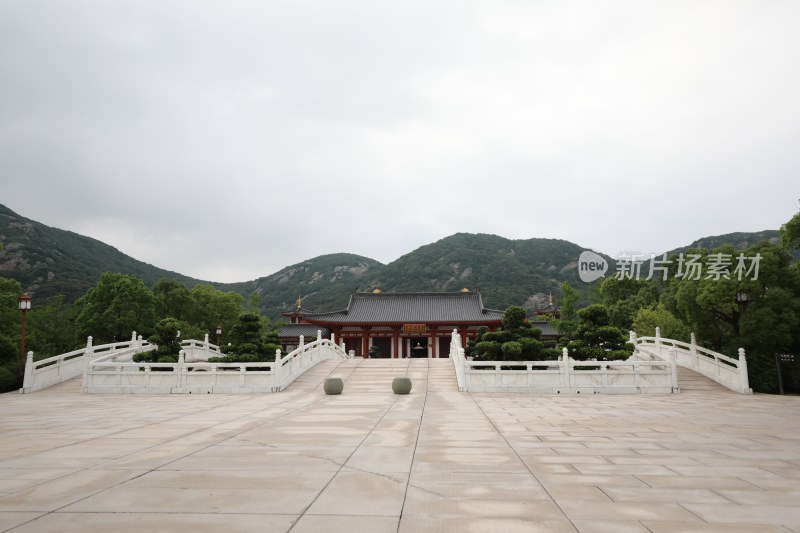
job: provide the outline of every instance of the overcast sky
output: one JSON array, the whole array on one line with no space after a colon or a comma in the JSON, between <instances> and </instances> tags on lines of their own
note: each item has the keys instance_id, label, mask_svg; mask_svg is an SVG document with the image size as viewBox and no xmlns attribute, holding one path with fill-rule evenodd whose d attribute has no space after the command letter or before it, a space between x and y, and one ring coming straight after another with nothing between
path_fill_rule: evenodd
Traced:
<instances>
[{"instance_id":1,"label":"overcast sky","mask_svg":"<svg viewBox=\"0 0 800 533\"><path fill-rule=\"evenodd\" d=\"M797 211L800 186L800 2L790 1L437 1L297 1L0 0L0 202L29 219L97 238L138 259L197 278L226 282L250 280L318 255L345 251L389 262L414 249L457 232L490 233L510 238L560 238L615 256L619 251L663 252L707 235L778 228Z\"/></svg>"}]
</instances>

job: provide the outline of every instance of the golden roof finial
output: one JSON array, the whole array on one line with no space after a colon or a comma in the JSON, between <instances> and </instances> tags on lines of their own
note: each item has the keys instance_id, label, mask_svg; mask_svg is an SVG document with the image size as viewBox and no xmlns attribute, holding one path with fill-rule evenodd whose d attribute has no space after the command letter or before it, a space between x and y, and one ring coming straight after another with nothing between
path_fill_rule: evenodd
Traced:
<instances>
[{"instance_id":1,"label":"golden roof finial","mask_svg":"<svg viewBox=\"0 0 800 533\"><path fill-rule=\"evenodd\" d=\"M296 310L298 310L302 308L302 299L300 295L298 295L298 297L296 301Z\"/></svg>"},{"instance_id":2,"label":"golden roof finial","mask_svg":"<svg viewBox=\"0 0 800 533\"><path fill-rule=\"evenodd\" d=\"M550 289L549 298L549 305L552 306L553 306L553 300L552 293L552 289Z\"/></svg>"}]
</instances>

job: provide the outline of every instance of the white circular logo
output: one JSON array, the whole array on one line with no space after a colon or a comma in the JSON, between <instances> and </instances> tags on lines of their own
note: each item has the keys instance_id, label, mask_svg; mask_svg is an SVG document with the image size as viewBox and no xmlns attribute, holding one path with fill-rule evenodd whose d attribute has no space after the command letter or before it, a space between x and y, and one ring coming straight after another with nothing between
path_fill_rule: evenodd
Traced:
<instances>
[{"instance_id":1,"label":"white circular logo","mask_svg":"<svg viewBox=\"0 0 800 533\"><path fill-rule=\"evenodd\" d=\"M603 257L596 253L588 250L581 252L578 262L578 271L580 279L584 282L589 283L603 277L608 269L608 263Z\"/></svg>"}]
</instances>

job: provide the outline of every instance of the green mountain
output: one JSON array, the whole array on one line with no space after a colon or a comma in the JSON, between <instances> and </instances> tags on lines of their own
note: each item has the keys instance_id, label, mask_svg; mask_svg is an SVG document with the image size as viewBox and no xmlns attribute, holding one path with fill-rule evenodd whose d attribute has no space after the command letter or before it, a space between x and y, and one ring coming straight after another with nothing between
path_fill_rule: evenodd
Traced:
<instances>
[{"instance_id":1,"label":"green mountain","mask_svg":"<svg viewBox=\"0 0 800 533\"><path fill-rule=\"evenodd\" d=\"M675 253L683 252L691 248L708 249L713 249L723 245L728 244L735 246L738 250L743 250L762 241L767 241L773 244L780 244L780 233L776 230L763 230L765 231L745 233L743 232L732 233L716 236L711 236L702 238L695 241L690 245L674 250Z\"/></svg>"},{"instance_id":2,"label":"green mountain","mask_svg":"<svg viewBox=\"0 0 800 533\"><path fill-rule=\"evenodd\" d=\"M382 264L372 259L352 254L339 253L320 256L285 268L274 274L248 282L229 284L225 290L234 290L246 297L254 292L260 297L259 309L262 313L274 320L279 319L282 312L294 310L300 297L303 308L319 311L337 310L346 306L351 291L365 286L365 278L372 272L383 268Z\"/></svg>"},{"instance_id":3,"label":"green mountain","mask_svg":"<svg viewBox=\"0 0 800 533\"><path fill-rule=\"evenodd\" d=\"M480 288L486 306L501 309L509 305L523 305L531 309L546 306L550 291L557 299L560 295L560 284L565 280L576 286L580 283L577 273L577 258L584 249L568 241L548 239L511 240L493 235L460 233L419 248L386 265L365 257L348 254L337 254L322 256L288 267L273 275L250 282L230 285L232 289L247 295L255 290L261 297L260 311L273 319L280 317L280 313L294 308L300 296L303 308L319 312L338 310L346 307L351 290L368 291L378 289L384 292L455 291L465 288Z\"/></svg>"},{"instance_id":4,"label":"green mountain","mask_svg":"<svg viewBox=\"0 0 800 533\"><path fill-rule=\"evenodd\" d=\"M366 257L343 253L319 256L285 268L278 272L252 281L228 284L208 282L219 289L241 293L247 302L253 293L258 294L260 311L272 319L279 319L282 312L293 310L300 296L304 308L320 312L337 310L346 307L350 292L380 289L384 292L419 291L456 291L462 288L481 289L486 307L501 309L509 305L522 305L532 310L546 305L551 291L557 302L560 298L560 286L565 280L588 297L588 286L579 280L576 261L584 248L564 240L538 238L513 240L493 235L458 233L417 249L386 265ZM202 281L141 262L100 241L29 220L0 205L0 276L15 278L39 300L62 294L71 303L95 284L103 271L119 272L136 276L151 286L161 278L172 278L191 288ZM779 237L775 230L753 233L737 233L700 239L677 252L693 247L715 247L729 242L742 249L763 239L773 242ZM613 261L606 256L613 274Z\"/></svg>"},{"instance_id":5,"label":"green mountain","mask_svg":"<svg viewBox=\"0 0 800 533\"><path fill-rule=\"evenodd\" d=\"M124 273L137 276L150 286L163 277L175 279L190 287L201 281L139 261L100 241L68 231L50 227L21 216L0 204L0 276L16 278L27 291L40 299L46 299L62 293L67 302L72 302L96 284L101 274L107 271Z\"/></svg>"},{"instance_id":6,"label":"green mountain","mask_svg":"<svg viewBox=\"0 0 800 533\"><path fill-rule=\"evenodd\" d=\"M511 305L521 305L533 309L546 305L551 290L554 297L560 297L560 284L565 280L577 287L580 283L577 268L578 257L585 248L564 240L535 238L522 240L512 240L493 235L459 233L412 251L368 276L368 288L379 288L383 291L454 291L463 288L480 288L486 306L501 309Z\"/></svg>"}]
</instances>

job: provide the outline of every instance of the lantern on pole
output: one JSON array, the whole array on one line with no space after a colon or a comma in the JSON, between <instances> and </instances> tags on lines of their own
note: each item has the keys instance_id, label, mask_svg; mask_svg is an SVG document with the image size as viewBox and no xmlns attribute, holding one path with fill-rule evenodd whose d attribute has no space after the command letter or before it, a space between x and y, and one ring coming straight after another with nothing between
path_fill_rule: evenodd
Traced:
<instances>
[{"instance_id":1,"label":"lantern on pole","mask_svg":"<svg viewBox=\"0 0 800 533\"><path fill-rule=\"evenodd\" d=\"M31 308L31 302L32 298L26 293L23 293L18 300L18 307L22 315L21 338L20 363L20 371L24 373L25 359L25 335L26 317L27 313Z\"/></svg>"}]
</instances>

